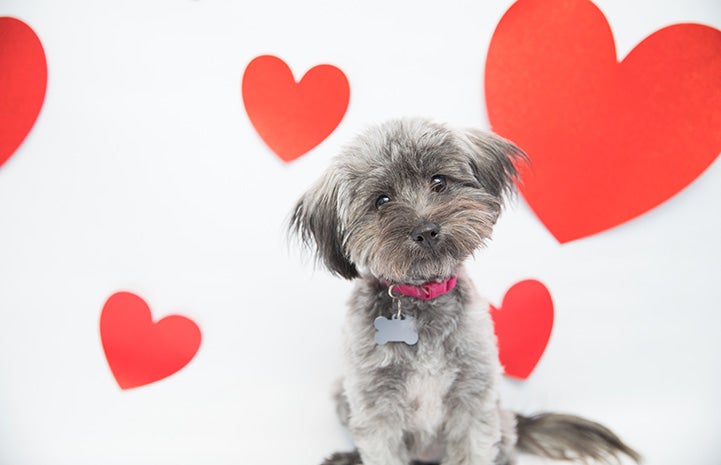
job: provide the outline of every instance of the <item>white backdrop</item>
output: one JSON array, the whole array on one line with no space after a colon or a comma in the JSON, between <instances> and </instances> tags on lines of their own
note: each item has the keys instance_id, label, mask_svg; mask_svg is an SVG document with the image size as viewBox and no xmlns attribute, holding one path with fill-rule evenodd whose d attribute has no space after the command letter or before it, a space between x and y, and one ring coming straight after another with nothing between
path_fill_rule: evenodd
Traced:
<instances>
[{"instance_id":1,"label":"white backdrop","mask_svg":"<svg viewBox=\"0 0 721 465\"><path fill-rule=\"evenodd\" d=\"M99 2L1 1L0 16L13 16L29 24L41 39L47 57L48 83L44 106L29 136L0 171L0 465L81 464L318 464L327 453L352 447L335 417L329 390L340 369L340 328L351 283L328 276L286 244L283 223L295 200L318 176L342 143L368 124L398 116L423 115L458 126L488 127L483 97L483 68L491 34L511 1L288 1L238 2L206 0ZM721 423L721 244L721 165L718 160L688 188L649 213L602 234L559 245L520 198L503 214L490 247L467 264L480 291L498 305L511 284L526 278L540 279L553 295L556 317L549 345L532 375L525 381L504 380L503 393L507 406L525 412L549 410L580 414L604 422L644 454L649 465L719 464ZM244 69L252 59L267 53L283 58L298 78L316 64L329 63L342 69L351 83L350 106L341 124L324 142L296 161L284 164L263 144L250 123L239 91ZM121 391L109 369L97 330L101 309L110 295L123 289L144 297L156 318L179 313L195 321L203 333L200 349L188 366L160 382ZM721 4L714 0L676 2L596 0L613 29L620 59L650 33L675 22L699 22L721 29Z\"/></svg>"}]
</instances>

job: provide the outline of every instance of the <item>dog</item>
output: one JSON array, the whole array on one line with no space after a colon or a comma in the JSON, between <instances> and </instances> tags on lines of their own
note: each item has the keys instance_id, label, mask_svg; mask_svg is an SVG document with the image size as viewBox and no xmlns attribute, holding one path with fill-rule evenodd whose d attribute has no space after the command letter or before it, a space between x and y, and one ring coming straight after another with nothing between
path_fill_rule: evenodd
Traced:
<instances>
[{"instance_id":1,"label":"dog","mask_svg":"<svg viewBox=\"0 0 721 465\"><path fill-rule=\"evenodd\" d=\"M324 465L406 465L413 462L441 463L445 465L510 465L516 462L517 450L554 459L616 463L624 454L638 462L639 455L603 425L574 416L548 413L527 417L501 408L498 387L502 372L489 306L479 296L463 268L463 262L487 243L506 199L515 192L520 164L529 162L524 152L508 140L476 129L460 130L422 118L405 118L374 126L357 136L336 158L315 185L300 198L289 219L289 232L314 252L318 261L334 274L356 282L347 313L344 335L346 369L336 395L338 415L351 432L356 451L335 453L325 460Z\"/></svg>"}]
</instances>

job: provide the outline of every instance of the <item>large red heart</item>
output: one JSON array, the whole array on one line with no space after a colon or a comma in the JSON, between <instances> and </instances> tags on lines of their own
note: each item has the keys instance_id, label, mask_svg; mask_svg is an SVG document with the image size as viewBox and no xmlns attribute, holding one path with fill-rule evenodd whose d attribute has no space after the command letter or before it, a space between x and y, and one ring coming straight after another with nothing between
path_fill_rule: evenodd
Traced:
<instances>
[{"instance_id":1,"label":"large red heart","mask_svg":"<svg viewBox=\"0 0 721 465\"><path fill-rule=\"evenodd\" d=\"M721 31L697 24L678 24L657 31L637 45L623 61L618 62L612 33L604 15L589 0L520 0L509 9L498 24L488 50L485 78L486 103L492 129L521 146L531 156L531 168L522 168L522 193L530 206L552 234L562 243L604 231L642 214L673 196L699 176L721 153Z\"/></svg>"},{"instance_id":2,"label":"large red heart","mask_svg":"<svg viewBox=\"0 0 721 465\"><path fill-rule=\"evenodd\" d=\"M45 54L40 40L31 28L21 21L10 17L0 17L0 167L8 160L26 137L34 124L44 101L47 82L47 71Z\"/></svg>"},{"instance_id":3,"label":"large red heart","mask_svg":"<svg viewBox=\"0 0 721 465\"><path fill-rule=\"evenodd\" d=\"M522 379L528 378L540 359L549 340L553 324L554 315L552 298L548 290L541 282L534 280L524 280L513 285L507 292L500 307L491 306L491 315L494 321L496 335L498 339L499 357L506 375Z\"/></svg>"},{"instance_id":4,"label":"large red heart","mask_svg":"<svg viewBox=\"0 0 721 465\"><path fill-rule=\"evenodd\" d=\"M242 81L242 94L247 114L252 124L265 143L283 160L287 162L296 159L316 146L332 133L344 116L349 102L350 92L348 80L341 70L331 65L319 65L312 68L297 83L287 63L277 57L267 55L255 58L247 66Z\"/></svg>"},{"instance_id":5,"label":"large red heart","mask_svg":"<svg viewBox=\"0 0 721 465\"><path fill-rule=\"evenodd\" d=\"M100 321L100 331L103 348L110 368L119 386L123 389L129 389L152 383L172 375L190 362L199 348L201 340L201 331L191 319L177 315L168 316L156 322L152 321L150 309L143 299L129 292L118 292L107 300L102 311Z\"/></svg>"}]
</instances>

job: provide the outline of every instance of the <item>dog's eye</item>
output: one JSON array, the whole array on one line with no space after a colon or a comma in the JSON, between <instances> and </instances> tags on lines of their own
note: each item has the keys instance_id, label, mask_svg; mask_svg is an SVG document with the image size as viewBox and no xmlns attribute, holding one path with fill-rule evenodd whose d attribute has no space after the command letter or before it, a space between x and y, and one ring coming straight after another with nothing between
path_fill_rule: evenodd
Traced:
<instances>
[{"instance_id":1,"label":"dog's eye","mask_svg":"<svg viewBox=\"0 0 721 465\"><path fill-rule=\"evenodd\" d=\"M431 189L435 192L439 193L445 191L447 185L446 181L445 176L441 175L434 175L431 180Z\"/></svg>"},{"instance_id":2,"label":"dog's eye","mask_svg":"<svg viewBox=\"0 0 721 465\"><path fill-rule=\"evenodd\" d=\"M387 195L383 194L385 195L381 195L376 199L375 204L376 208L379 208L389 202L390 202L390 198Z\"/></svg>"}]
</instances>

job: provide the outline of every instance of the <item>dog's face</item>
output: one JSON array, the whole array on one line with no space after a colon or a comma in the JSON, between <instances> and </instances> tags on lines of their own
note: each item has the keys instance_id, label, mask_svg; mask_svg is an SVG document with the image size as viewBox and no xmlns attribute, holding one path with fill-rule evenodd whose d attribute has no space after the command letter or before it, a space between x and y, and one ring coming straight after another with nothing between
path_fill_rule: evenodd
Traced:
<instances>
[{"instance_id":1,"label":"dog's face","mask_svg":"<svg viewBox=\"0 0 721 465\"><path fill-rule=\"evenodd\" d=\"M397 283L418 283L446 278L454 273L459 264L481 246L491 235L492 229L500 213L504 196L513 190L516 177L515 161L524 159L523 151L500 137L478 131L458 131L424 120L394 120L370 129L347 146L315 186L303 196L297 205L291 221L291 229L297 232L308 245L315 247L318 258L333 272L348 279L356 277L363 272Z\"/></svg>"}]
</instances>

